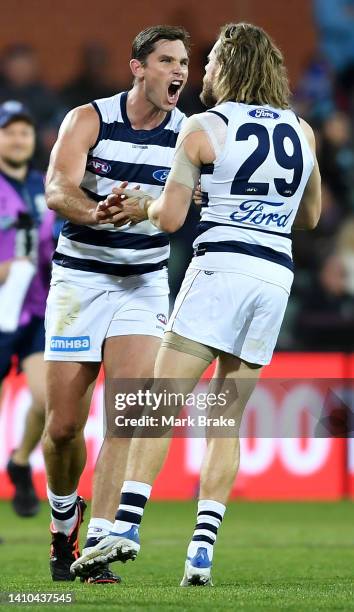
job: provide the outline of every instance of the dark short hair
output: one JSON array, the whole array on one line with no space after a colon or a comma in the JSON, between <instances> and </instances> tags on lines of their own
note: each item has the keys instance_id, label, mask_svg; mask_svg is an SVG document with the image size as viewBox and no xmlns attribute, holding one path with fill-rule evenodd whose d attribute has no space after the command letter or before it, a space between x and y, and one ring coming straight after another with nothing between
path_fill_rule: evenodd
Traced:
<instances>
[{"instance_id":1,"label":"dark short hair","mask_svg":"<svg viewBox=\"0 0 354 612\"><path fill-rule=\"evenodd\" d=\"M159 25L148 28L140 32L135 38L132 45L132 51L131 58L139 60L143 64L145 63L148 56L150 54L154 51L156 43L160 40L167 40L172 41L177 40L181 40L185 47L189 56L190 50L190 35L184 27L180 26Z\"/></svg>"}]
</instances>

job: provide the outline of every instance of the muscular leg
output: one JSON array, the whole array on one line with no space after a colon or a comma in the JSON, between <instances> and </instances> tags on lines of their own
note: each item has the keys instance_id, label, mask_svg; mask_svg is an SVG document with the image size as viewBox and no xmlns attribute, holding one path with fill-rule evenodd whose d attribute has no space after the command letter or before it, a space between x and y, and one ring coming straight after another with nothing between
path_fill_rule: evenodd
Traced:
<instances>
[{"instance_id":1,"label":"muscular leg","mask_svg":"<svg viewBox=\"0 0 354 612\"><path fill-rule=\"evenodd\" d=\"M12 455L12 459L16 464L24 466L28 464L30 454L37 445L41 438L43 432L45 416L45 382L44 372L45 364L43 358L43 353L36 353L24 359L22 364L27 380L28 385L32 398L32 403L26 416L23 436L20 444Z\"/></svg>"},{"instance_id":2,"label":"muscular leg","mask_svg":"<svg viewBox=\"0 0 354 612\"><path fill-rule=\"evenodd\" d=\"M235 479L239 466L240 452L238 431L235 431L235 435L229 438L221 437L207 439L207 449L201 468L200 499L211 500L226 504L227 500ZM250 365L231 355L223 353L218 360L214 378L221 379L239 379L241 383L237 385L238 397L232 408L232 417L240 422L244 409L257 381L261 368Z\"/></svg>"},{"instance_id":3,"label":"muscular leg","mask_svg":"<svg viewBox=\"0 0 354 612\"><path fill-rule=\"evenodd\" d=\"M237 426L234 431L230 431L229 437L213 437L212 428L207 439L207 450L202 464L201 475L200 493L197 512L197 521L188 548L184 575L180 586L203 585L212 584L211 573L214 545L216 541L218 530L222 522L226 508L226 504L239 466L239 427L244 409L256 383L260 370L258 366L253 367L243 362L238 358L224 353L219 356L214 377L218 385L225 381L225 389L229 389L228 380L234 379L236 395L231 397L231 402L225 409L227 413L227 417L235 419Z\"/></svg>"},{"instance_id":4,"label":"muscular leg","mask_svg":"<svg viewBox=\"0 0 354 612\"><path fill-rule=\"evenodd\" d=\"M130 438L118 438L106 437L104 441L96 464L93 483L93 495L91 516L103 518L113 522L115 515L124 478L126 464L130 442ZM106 377L124 380L132 378L149 378L153 376L154 366L156 355L160 345L160 339L152 336L132 335L128 336L119 336L108 338L105 343L104 352L104 365Z\"/></svg>"},{"instance_id":5,"label":"muscular leg","mask_svg":"<svg viewBox=\"0 0 354 612\"><path fill-rule=\"evenodd\" d=\"M137 481L150 484L152 485L162 467L167 454L170 442L170 437L164 437L160 438L133 438L131 443L125 476L125 480ZM192 391L208 364L205 360L196 356L183 353L167 347L162 347L159 352L156 362L154 374L155 378L180 379L187 381L183 392L186 394ZM144 456L144 462L140 459Z\"/></svg>"},{"instance_id":6,"label":"muscular leg","mask_svg":"<svg viewBox=\"0 0 354 612\"><path fill-rule=\"evenodd\" d=\"M63 496L71 494L77 487L86 459L86 450L83 433L88 414L92 392L90 387L97 377L99 369L99 363L85 363L50 361L47 365L47 410L45 430L43 438L43 449L46 466L49 489L57 495Z\"/></svg>"}]
</instances>

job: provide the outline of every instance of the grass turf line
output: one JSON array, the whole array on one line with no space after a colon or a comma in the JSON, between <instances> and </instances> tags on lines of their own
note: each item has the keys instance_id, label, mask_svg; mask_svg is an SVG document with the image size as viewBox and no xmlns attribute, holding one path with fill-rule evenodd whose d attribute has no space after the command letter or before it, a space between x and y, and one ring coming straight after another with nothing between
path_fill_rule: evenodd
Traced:
<instances>
[{"instance_id":1,"label":"grass turf line","mask_svg":"<svg viewBox=\"0 0 354 612\"><path fill-rule=\"evenodd\" d=\"M115 562L111 567L122 576L124 583L120 585L84 585L77 580L72 583L53 583L49 577L48 562L48 509L44 503L39 516L33 519L21 519L15 516L8 502L0 502L0 534L6 541L0 545L0 590L20 592L74 592L76 602L70 605L50 605L51 610L83 611L88 610L131 610L202 611L210 606L214 610L314 612L318 611L354 610L354 553L353 508L351 502L329 503L260 503L233 502L229 504L215 549L213 577L215 588L178 588L182 577L186 548L194 527L196 503L153 502L148 505L141 530L142 549L136 561L123 565ZM42 611L48 606L38 605L10 604L6 609ZM88 517L81 531L84 540Z\"/></svg>"}]
</instances>

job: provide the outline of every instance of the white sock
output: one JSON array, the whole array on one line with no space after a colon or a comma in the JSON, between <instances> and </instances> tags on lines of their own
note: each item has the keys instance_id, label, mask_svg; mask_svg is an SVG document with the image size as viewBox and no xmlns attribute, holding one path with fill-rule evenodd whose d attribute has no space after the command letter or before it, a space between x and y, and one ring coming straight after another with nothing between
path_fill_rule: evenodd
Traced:
<instances>
[{"instance_id":1,"label":"white sock","mask_svg":"<svg viewBox=\"0 0 354 612\"><path fill-rule=\"evenodd\" d=\"M226 508L224 504L211 500L201 500L198 502L197 521L193 535L188 547L187 554L188 558L193 558L200 547L206 548L209 559L212 560L213 556L213 549L217 534L218 529L222 521Z\"/></svg>"},{"instance_id":2,"label":"white sock","mask_svg":"<svg viewBox=\"0 0 354 612\"><path fill-rule=\"evenodd\" d=\"M47 494L49 502L51 508L52 522L56 531L69 535L77 520L78 515L78 511L76 503L77 497L77 491L65 496L60 496L53 493L47 485Z\"/></svg>"},{"instance_id":3,"label":"white sock","mask_svg":"<svg viewBox=\"0 0 354 612\"><path fill-rule=\"evenodd\" d=\"M141 521L146 503L150 496L152 486L148 484L136 481L124 481L122 489L120 503L116 515L112 531L119 534L127 531L134 525L139 526Z\"/></svg>"},{"instance_id":4,"label":"white sock","mask_svg":"<svg viewBox=\"0 0 354 612\"><path fill-rule=\"evenodd\" d=\"M97 518L92 517L89 522L87 533L87 540L94 538L95 539L99 539L108 535L112 529L113 523L107 519Z\"/></svg>"}]
</instances>

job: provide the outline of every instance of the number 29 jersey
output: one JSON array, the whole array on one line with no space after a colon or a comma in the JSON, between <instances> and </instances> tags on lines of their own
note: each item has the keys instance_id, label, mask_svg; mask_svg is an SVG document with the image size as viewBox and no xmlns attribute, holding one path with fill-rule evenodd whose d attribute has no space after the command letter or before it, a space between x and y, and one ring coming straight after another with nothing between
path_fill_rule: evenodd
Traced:
<instances>
[{"instance_id":1,"label":"number 29 jersey","mask_svg":"<svg viewBox=\"0 0 354 612\"><path fill-rule=\"evenodd\" d=\"M235 271L280 285L289 293L293 278L291 229L307 183L314 166L314 157L298 119L293 110L226 102L196 117L209 136L211 142L216 144L215 129L215 114L225 125L223 143L216 148L216 158L213 164L205 165L201 167L201 187L203 194L201 221L198 227L198 236L194 243L195 254L190 267L207 270Z\"/></svg>"}]
</instances>

